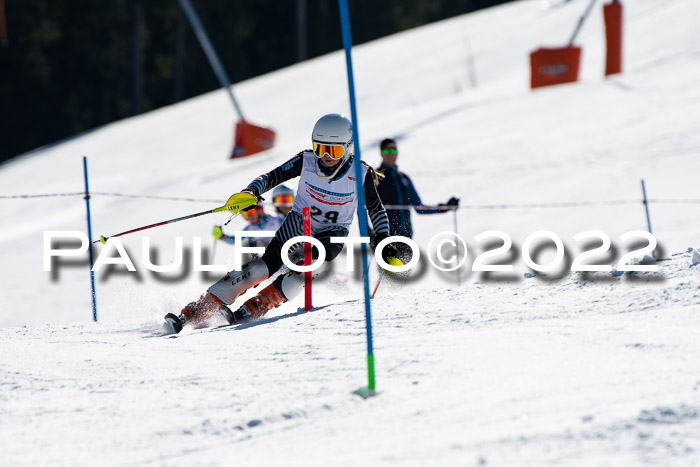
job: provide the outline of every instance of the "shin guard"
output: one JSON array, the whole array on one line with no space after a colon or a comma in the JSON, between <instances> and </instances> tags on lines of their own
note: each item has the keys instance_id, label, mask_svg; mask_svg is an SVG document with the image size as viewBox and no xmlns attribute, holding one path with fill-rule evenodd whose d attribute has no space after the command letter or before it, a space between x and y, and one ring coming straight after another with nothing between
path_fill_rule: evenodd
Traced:
<instances>
[{"instance_id":1,"label":"shin guard","mask_svg":"<svg viewBox=\"0 0 700 467\"><path fill-rule=\"evenodd\" d=\"M262 259L255 259L245 264L240 271L231 271L224 277L209 288L208 292L212 294L225 304L229 305L235 301L238 296L245 292L248 288L256 286L269 277L268 269L265 263Z\"/></svg>"}]
</instances>

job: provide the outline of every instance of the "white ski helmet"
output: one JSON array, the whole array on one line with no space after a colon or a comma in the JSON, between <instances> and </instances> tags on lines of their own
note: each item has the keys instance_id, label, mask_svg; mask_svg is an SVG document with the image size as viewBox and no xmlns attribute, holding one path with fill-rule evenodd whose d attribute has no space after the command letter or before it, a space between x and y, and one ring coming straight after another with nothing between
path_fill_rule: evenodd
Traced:
<instances>
[{"instance_id":1,"label":"white ski helmet","mask_svg":"<svg viewBox=\"0 0 700 467\"><path fill-rule=\"evenodd\" d=\"M314 144L314 151L319 158L328 152L320 153L320 148L317 152L317 145L326 145L341 146L343 149L343 154L339 158L341 162L337 164L336 169L330 176L323 176L317 172L317 175L322 178L332 178L350 157L354 153L353 138L353 131L352 122L347 118L339 114L327 114L319 119L314 126L312 133L312 141Z\"/></svg>"},{"instance_id":2,"label":"white ski helmet","mask_svg":"<svg viewBox=\"0 0 700 467\"><path fill-rule=\"evenodd\" d=\"M285 185L278 185L273 191L272 195L273 201L274 203L275 198L276 198L281 195L290 195L294 196L294 191L290 188Z\"/></svg>"}]
</instances>

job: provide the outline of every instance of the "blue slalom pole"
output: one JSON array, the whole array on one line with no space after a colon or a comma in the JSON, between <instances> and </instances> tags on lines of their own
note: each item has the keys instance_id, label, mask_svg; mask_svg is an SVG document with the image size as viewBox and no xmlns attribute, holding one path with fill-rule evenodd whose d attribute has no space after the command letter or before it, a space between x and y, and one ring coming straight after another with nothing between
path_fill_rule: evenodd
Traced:
<instances>
[{"instance_id":1,"label":"blue slalom pole","mask_svg":"<svg viewBox=\"0 0 700 467\"><path fill-rule=\"evenodd\" d=\"M648 228L649 233L652 233L652 230L648 205L648 201L645 186L645 182L643 178L641 181L641 185L643 197L643 203L645 207L646 217Z\"/></svg>"},{"instance_id":2,"label":"blue slalom pole","mask_svg":"<svg viewBox=\"0 0 700 467\"><path fill-rule=\"evenodd\" d=\"M646 217L648 228L649 234L653 234L651 225L649 209L648 205L649 205L646 192L645 183L644 178L643 180L642 178L641 183L643 198L643 203L645 207ZM656 258L655 257L655 251L652 251L652 257Z\"/></svg>"},{"instance_id":3,"label":"blue slalom pole","mask_svg":"<svg viewBox=\"0 0 700 467\"><path fill-rule=\"evenodd\" d=\"M339 0L339 5L343 45L345 50L351 112L354 131L353 138L355 153L355 169L358 205L357 209L360 232L364 238L368 235L367 217L362 180L361 148L359 138L359 129L356 106L351 50L352 46L349 11L347 0ZM375 394L375 380L373 346L369 278L369 266L367 256L367 246L364 242L361 246L362 250L363 279L364 285L367 340L368 384L366 389L361 389L355 392L366 398Z\"/></svg>"},{"instance_id":4,"label":"blue slalom pole","mask_svg":"<svg viewBox=\"0 0 700 467\"><path fill-rule=\"evenodd\" d=\"M93 246L91 223L90 198L88 181L87 162L87 158L83 156L84 179L85 185L85 196L87 215L87 225L89 244L90 273L91 281L92 305L93 317L93 321L97 323L96 293L95 290L95 283L93 267L94 263L92 244Z\"/></svg>"}]
</instances>

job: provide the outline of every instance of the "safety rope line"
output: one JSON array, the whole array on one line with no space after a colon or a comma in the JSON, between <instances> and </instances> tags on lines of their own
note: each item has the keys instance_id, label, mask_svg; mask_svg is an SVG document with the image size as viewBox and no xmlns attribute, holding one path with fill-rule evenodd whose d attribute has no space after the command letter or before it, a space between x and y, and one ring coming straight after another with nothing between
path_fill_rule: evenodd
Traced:
<instances>
[{"instance_id":1,"label":"safety rope line","mask_svg":"<svg viewBox=\"0 0 700 467\"><path fill-rule=\"evenodd\" d=\"M700 204L700 200L694 199L655 199L651 198L653 199L649 199L649 203L666 204Z\"/></svg>"},{"instance_id":2,"label":"safety rope line","mask_svg":"<svg viewBox=\"0 0 700 467\"><path fill-rule=\"evenodd\" d=\"M0 195L0 199L20 199L35 198L52 197L75 196L84 196L86 192L78 192L76 193L67 193L47 194L43 194L29 195L25 194L21 195Z\"/></svg>"},{"instance_id":3,"label":"safety rope line","mask_svg":"<svg viewBox=\"0 0 700 467\"><path fill-rule=\"evenodd\" d=\"M416 205L383 205L387 210L406 210L412 207L416 209L443 209L448 210L463 209L478 210L482 209L486 210L491 209L515 209L538 208L584 207L591 206L621 205L628 204L643 204L643 200L617 200L613 201L585 202L538 203L514 204L497 204L475 205L447 206L449 205L438 206Z\"/></svg>"},{"instance_id":4,"label":"safety rope line","mask_svg":"<svg viewBox=\"0 0 700 467\"><path fill-rule=\"evenodd\" d=\"M149 195L135 195L119 193L99 192L90 191L90 196L105 196L122 197L138 199L152 199L178 201L198 202L209 203L223 203L227 200L198 199L194 198L172 197ZM73 193L63 193L43 194L29 195L25 194L21 195L0 195L0 199L21 199L36 198L55 197L78 196L84 196L86 192L77 192Z\"/></svg>"},{"instance_id":5,"label":"safety rope line","mask_svg":"<svg viewBox=\"0 0 700 467\"><path fill-rule=\"evenodd\" d=\"M606 206L637 204L644 204L644 200L621 200L590 202L572 202L550 203L510 204L476 205L445 206L409 205L384 205L385 209L390 210L407 210L412 207L416 209L435 209L440 208L448 210L464 209L473 210L504 209L552 208L575 207ZM700 204L700 199L648 199L649 204Z\"/></svg>"},{"instance_id":6,"label":"safety rope line","mask_svg":"<svg viewBox=\"0 0 700 467\"><path fill-rule=\"evenodd\" d=\"M513 204L508 203L500 204L467 205L455 206L404 205L384 205L385 209L390 210L427 209L433 210L441 208L449 211L458 209L471 210L525 209L534 208L556 208L624 205L635 204L644 204L644 200L639 199L635 200L618 200L585 202L535 203ZM217 199L206 199L149 195L138 195L108 192L90 192L90 196L103 196L120 197L136 199L146 199L210 203L223 203L227 200ZM85 196L85 191L68 193L5 195L0 195L0 199L22 199L77 196ZM700 204L700 199L662 199L652 198L647 201L651 204Z\"/></svg>"},{"instance_id":7,"label":"safety rope line","mask_svg":"<svg viewBox=\"0 0 700 467\"><path fill-rule=\"evenodd\" d=\"M179 197L171 197L151 195L134 195L118 193L102 192L90 192L91 195L107 196L118 197L149 199L163 200L180 201L194 202L217 203L224 203L227 201L219 199L217 200L207 199L187 198Z\"/></svg>"}]
</instances>

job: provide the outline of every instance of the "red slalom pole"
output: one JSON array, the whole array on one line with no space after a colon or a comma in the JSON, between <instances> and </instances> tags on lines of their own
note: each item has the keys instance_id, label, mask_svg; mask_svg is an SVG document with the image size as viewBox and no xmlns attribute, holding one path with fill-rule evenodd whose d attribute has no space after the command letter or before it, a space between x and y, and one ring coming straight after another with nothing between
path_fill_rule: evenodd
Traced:
<instances>
[{"instance_id":1,"label":"red slalom pole","mask_svg":"<svg viewBox=\"0 0 700 467\"><path fill-rule=\"evenodd\" d=\"M305 271L305 310L307 311L312 308L312 288L311 284L312 280L312 271ZM311 237L311 230L310 223L311 217L310 212L310 208L307 207L302 209L303 227L303 232L304 236ZM307 266L311 265L312 261L311 244L305 241L304 246L304 265Z\"/></svg>"},{"instance_id":2,"label":"red slalom pole","mask_svg":"<svg viewBox=\"0 0 700 467\"><path fill-rule=\"evenodd\" d=\"M381 272L379 277L375 286L370 296L370 299L373 299L381 283L382 277Z\"/></svg>"}]
</instances>

